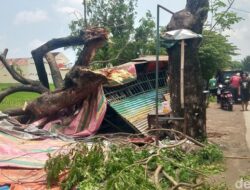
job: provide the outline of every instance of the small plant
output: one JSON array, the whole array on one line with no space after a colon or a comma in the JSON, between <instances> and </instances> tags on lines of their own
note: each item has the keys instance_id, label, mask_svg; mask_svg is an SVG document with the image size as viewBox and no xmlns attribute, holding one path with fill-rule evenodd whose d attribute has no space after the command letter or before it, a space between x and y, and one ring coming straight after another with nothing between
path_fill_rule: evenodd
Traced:
<instances>
[{"instance_id":1,"label":"small plant","mask_svg":"<svg viewBox=\"0 0 250 190\"><path fill-rule=\"evenodd\" d=\"M208 145L201 150L202 151L197 152L198 160L198 162L206 164L216 163L217 162L221 162L223 158L223 152L218 148L219 147L213 144L210 144Z\"/></svg>"}]
</instances>

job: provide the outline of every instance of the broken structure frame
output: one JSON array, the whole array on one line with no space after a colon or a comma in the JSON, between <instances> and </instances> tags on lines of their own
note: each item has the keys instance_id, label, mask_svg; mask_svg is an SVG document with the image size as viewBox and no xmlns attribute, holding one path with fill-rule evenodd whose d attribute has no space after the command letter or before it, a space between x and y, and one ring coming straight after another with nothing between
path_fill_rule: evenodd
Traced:
<instances>
[{"instance_id":1,"label":"broken structure frame","mask_svg":"<svg viewBox=\"0 0 250 190\"><path fill-rule=\"evenodd\" d=\"M156 106L156 112L155 110L156 116L156 128L160 127L159 126L159 119L158 115L159 117L158 108L159 110L158 105L158 94L159 88L158 84L159 76L158 71L159 73L159 61L160 45L160 36L159 32L160 18L160 9L162 9L169 13L173 15L175 13L166 8L158 4L157 7L157 33L156 50L156 82L155 87L156 91L156 95L155 99L156 98L155 102Z\"/></svg>"}]
</instances>

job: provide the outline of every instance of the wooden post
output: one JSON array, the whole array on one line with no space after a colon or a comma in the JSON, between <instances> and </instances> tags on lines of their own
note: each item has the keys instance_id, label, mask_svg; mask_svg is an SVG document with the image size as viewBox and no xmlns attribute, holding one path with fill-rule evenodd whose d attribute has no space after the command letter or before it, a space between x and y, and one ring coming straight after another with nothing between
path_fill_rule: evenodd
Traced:
<instances>
[{"instance_id":1,"label":"wooden post","mask_svg":"<svg viewBox=\"0 0 250 190\"><path fill-rule=\"evenodd\" d=\"M185 42L183 39L181 42L181 62L180 77L180 98L181 108L184 108L184 66L185 50Z\"/></svg>"}]
</instances>

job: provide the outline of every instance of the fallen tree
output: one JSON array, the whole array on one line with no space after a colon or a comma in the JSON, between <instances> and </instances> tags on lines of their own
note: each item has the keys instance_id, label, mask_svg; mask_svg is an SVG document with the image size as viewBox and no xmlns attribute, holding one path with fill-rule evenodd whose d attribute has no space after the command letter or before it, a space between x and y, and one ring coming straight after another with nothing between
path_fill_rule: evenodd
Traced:
<instances>
[{"instance_id":1,"label":"fallen tree","mask_svg":"<svg viewBox=\"0 0 250 190\"><path fill-rule=\"evenodd\" d=\"M0 60L4 65L13 78L21 84L7 89L1 92L0 93L0 102L10 94L21 91L36 92L42 94L40 97L33 101L28 103L23 109L7 110L4 112L14 116L28 116L30 122L47 116L51 117L65 108L65 110L80 102L90 94L96 90L100 84L107 82L106 76L92 72L88 68L94 55L95 55L96 50L104 44L108 37L108 32L103 28L92 28L81 31L78 36L71 36L64 38L53 39L31 52L35 63L39 79L38 81L27 79L14 70L8 63L6 58L8 50L6 49L0 56ZM69 72L63 81L59 70L52 54L48 52L58 48L72 46L78 46L80 45L85 45L77 60L73 68ZM49 64L54 84L56 89L54 92L50 92L47 74L45 70L43 58L45 57Z\"/></svg>"}]
</instances>

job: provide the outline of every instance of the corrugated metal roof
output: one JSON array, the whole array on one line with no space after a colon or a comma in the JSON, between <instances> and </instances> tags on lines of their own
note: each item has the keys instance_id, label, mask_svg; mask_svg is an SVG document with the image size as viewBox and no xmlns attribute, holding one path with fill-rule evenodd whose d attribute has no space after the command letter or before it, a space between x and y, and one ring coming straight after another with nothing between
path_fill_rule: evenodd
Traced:
<instances>
[{"instance_id":1,"label":"corrugated metal roof","mask_svg":"<svg viewBox=\"0 0 250 190\"><path fill-rule=\"evenodd\" d=\"M136 96L128 97L124 99L118 101L112 102L109 104L120 114L127 120L131 123L141 132L145 132L147 127L148 127L147 117L150 112L154 110L155 110L155 99L156 93L155 95L155 90L152 90L148 92L145 92L142 94ZM162 98L163 93L166 93L167 89L168 88L164 87L160 89L159 90L159 98Z\"/></svg>"}]
</instances>

